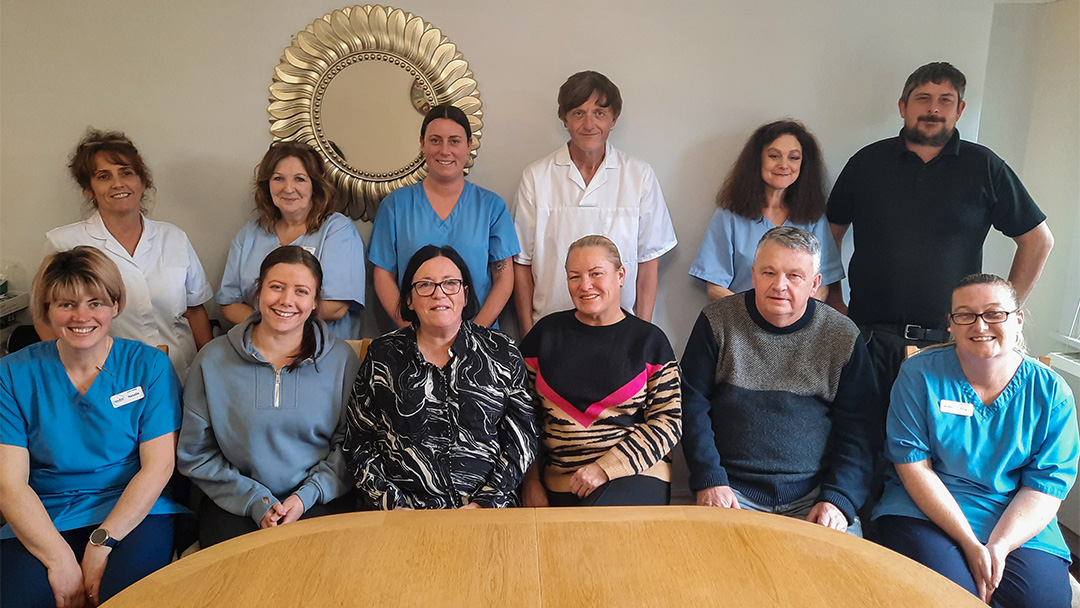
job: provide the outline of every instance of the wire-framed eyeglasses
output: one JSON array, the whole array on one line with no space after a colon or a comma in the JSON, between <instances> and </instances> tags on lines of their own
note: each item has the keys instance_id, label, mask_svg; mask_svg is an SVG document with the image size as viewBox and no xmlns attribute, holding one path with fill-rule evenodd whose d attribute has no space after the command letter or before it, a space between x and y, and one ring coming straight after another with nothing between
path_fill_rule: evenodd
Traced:
<instances>
[{"instance_id":1,"label":"wire-framed eyeglasses","mask_svg":"<svg viewBox=\"0 0 1080 608\"><path fill-rule=\"evenodd\" d=\"M960 325L971 325L975 323L977 319L982 318L985 323L990 324L999 324L1005 322L1011 314L1015 314L1018 310L1009 311L999 310L992 310L979 313L962 312L960 313L951 313L949 316L953 323Z\"/></svg>"},{"instance_id":2,"label":"wire-framed eyeglasses","mask_svg":"<svg viewBox=\"0 0 1080 608\"><path fill-rule=\"evenodd\" d=\"M429 297L434 294L436 287L440 288L446 296L450 296L455 295L461 291L463 282L462 279L447 279L441 282L423 281L413 282L412 287L416 294L423 297Z\"/></svg>"}]
</instances>

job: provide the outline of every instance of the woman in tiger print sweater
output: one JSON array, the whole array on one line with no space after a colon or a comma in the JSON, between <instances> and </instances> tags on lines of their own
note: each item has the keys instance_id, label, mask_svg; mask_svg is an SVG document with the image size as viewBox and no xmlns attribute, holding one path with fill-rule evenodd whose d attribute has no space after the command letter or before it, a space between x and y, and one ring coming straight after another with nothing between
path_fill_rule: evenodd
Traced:
<instances>
[{"instance_id":1,"label":"woman in tiger print sweater","mask_svg":"<svg viewBox=\"0 0 1080 608\"><path fill-rule=\"evenodd\" d=\"M673 351L664 333L657 327L620 309L620 291L626 275L617 247L606 237L595 235L583 237L570 246L566 264L568 287L576 308L542 317L520 344L528 370L535 407L541 419L540 453L523 486L524 506L647 505L668 504L670 496L670 451L681 437L680 371Z\"/></svg>"}]
</instances>

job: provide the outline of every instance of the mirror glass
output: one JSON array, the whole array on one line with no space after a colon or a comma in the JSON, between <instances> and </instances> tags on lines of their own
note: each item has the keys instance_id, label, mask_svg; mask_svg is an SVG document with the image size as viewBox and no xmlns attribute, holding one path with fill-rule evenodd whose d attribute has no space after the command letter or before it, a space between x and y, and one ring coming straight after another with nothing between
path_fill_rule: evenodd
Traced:
<instances>
[{"instance_id":1,"label":"mirror glass","mask_svg":"<svg viewBox=\"0 0 1080 608\"><path fill-rule=\"evenodd\" d=\"M415 161L419 153L419 132L424 116L418 112L410 98L415 79L402 68L383 61L368 61L354 64L341 71L326 90L322 103L321 124L327 141L337 145L344 159L352 168L368 173L391 173Z\"/></svg>"},{"instance_id":2,"label":"mirror glass","mask_svg":"<svg viewBox=\"0 0 1080 608\"><path fill-rule=\"evenodd\" d=\"M428 173L419 149L419 129L426 112L434 105L451 103L466 113L473 131L472 147L466 163L466 173L477 155L483 126L480 95L468 63L442 32L412 13L379 5L357 5L330 12L298 32L279 60L270 89L269 119L274 140L297 141L309 144L323 156L328 175L342 193L341 210L357 220L373 220L379 202L394 189L419 182Z\"/></svg>"}]
</instances>

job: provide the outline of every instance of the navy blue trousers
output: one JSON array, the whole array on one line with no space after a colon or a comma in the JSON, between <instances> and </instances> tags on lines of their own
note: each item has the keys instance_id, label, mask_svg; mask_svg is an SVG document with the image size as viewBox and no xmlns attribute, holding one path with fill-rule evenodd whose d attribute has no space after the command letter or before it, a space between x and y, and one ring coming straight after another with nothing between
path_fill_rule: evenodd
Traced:
<instances>
[{"instance_id":1,"label":"navy blue trousers","mask_svg":"<svg viewBox=\"0 0 1080 608\"><path fill-rule=\"evenodd\" d=\"M103 602L140 579L168 564L172 558L174 525L172 515L149 515L111 551L101 582L99 602ZM18 539L0 540L0 608L51 608L55 606L54 597L44 565L26 549ZM62 536L72 549L77 561L81 561L91 533L98 525L60 532Z\"/></svg>"},{"instance_id":2,"label":"navy blue trousers","mask_svg":"<svg viewBox=\"0 0 1080 608\"><path fill-rule=\"evenodd\" d=\"M1001 583L991 598L990 606L997 608L1069 608L1071 601L1071 591L1068 579L1068 561L1041 550L1020 547L1006 557L1005 571ZM881 544L934 570L972 593L978 593L961 547L934 523L923 519L900 516L884 516L877 519L879 536Z\"/></svg>"}]
</instances>

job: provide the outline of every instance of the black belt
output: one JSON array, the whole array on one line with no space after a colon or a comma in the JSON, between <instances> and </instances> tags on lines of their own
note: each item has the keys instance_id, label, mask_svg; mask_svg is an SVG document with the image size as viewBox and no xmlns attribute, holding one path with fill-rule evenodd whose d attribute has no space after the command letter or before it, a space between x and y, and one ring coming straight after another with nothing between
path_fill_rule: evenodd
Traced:
<instances>
[{"instance_id":1,"label":"black belt","mask_svg":"<svg viewBox=\"0 0 1080 608\"><path fill-rule=\"evenodd\" d=\"M916 325L911 324L903 325L879 324L871 324L866 327L872 330L882 330L899 336L910 341L928 341L941 343L946 342L950 339L950 334L944 330L926 328Z\"/></svg>"}]
</instances>

